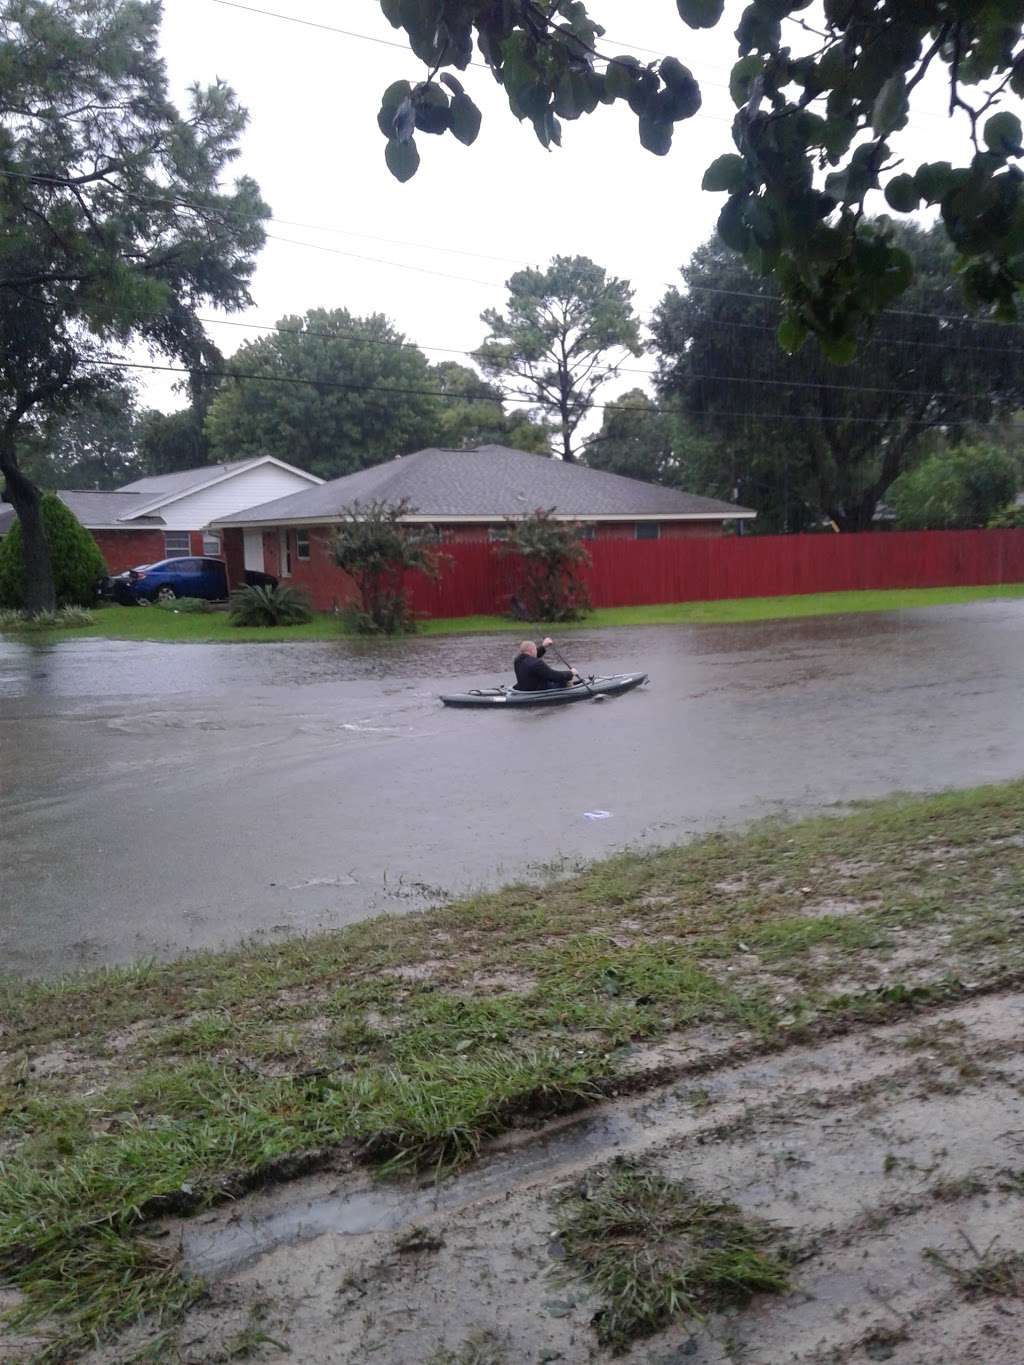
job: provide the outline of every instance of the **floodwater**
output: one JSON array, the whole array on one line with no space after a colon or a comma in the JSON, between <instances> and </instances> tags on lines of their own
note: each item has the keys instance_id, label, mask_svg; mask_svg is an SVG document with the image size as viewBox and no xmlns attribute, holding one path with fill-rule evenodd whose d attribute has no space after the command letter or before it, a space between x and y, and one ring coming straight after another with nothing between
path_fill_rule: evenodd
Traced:
<instances>
[{"instance_id":1,"label":"floodwater","mask_svg":"<svg viewBox=\"0 0 1024 1365\"><path fill-rule=\"evenodd\" d=\"M405 641L230 645L144 644L89 639L49 646L0 641L0 972L35 974L350 923L375 912L403 912L447 896L524 877L540 879L624 847L649 847L777 811L796 813L855 798L1011 778L1024 772L1024 601L996 601L899 613L738 626L577 632L565 637L567 657L587 672L648 670L652 684L623 698L531 713L445 710L436 694L487 684L508 675L512 635Z\"/></svg>"}]
</instances>

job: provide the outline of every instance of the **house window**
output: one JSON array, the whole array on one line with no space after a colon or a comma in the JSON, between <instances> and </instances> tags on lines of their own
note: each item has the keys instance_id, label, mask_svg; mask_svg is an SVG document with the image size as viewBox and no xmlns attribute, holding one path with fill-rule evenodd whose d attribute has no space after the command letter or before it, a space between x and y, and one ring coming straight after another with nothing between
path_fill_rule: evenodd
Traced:
<instances>
[{"instance_id":1,"label":"house window","mask_svg":"<svg viewBox=\"0 0 1024 1365\"><path fill-rule=\"evenodd\" d=\"M592 524L581 524L577 529L578 538L583 541L594 541L596 534L596 527Z\"/></svg>"},{"instance_id":2,"label":"house window","mask_svg":"<svg viewBox=\"0 0 1024 1365\"><path fill-rule=\"evenodd\" d=\"M310 558L310 537L308 529L296 529L296 556L299 561L308 561Z\"/></svg>"},{"instance_id":3,"label":"house window","mask_svg":"<svg viewBox=\"0 0 1024 1365\"><path fill-rule=\"evenodd\" d=\"M488 526L487 538L490 543L505 543L508 539L508 529L504 526Z\"/></svg>"},{"instance_id":4,"label":"house window","mask_svg":"<svg viewBox=\"0 0 1024 1365\"><path fill-rule=\"evenodd\" d=\"M191 552L190 533L186 531L178 531L174 532L165 532L164 538L165 542L164 550L165 558L188 556Z\"/></svg>"},{"instance_id":5,"label":"house window","mask_svg":"<svg viewBox=\"0 0 1024 1365\"><path fill-rule=\"evenodd\" d=\"M218 557L221 555L221 543L219 535L204 533L202 543L203 556Z\"/></svg>"},{"instance_id":6,"label":"house window","mask_svg":"<svg viewBox=\"0 0 1024 1365\"><path fill-rule=\"evenodd\" d=\"M660 524L655 521L635 522L635 539L640 540L655 540L659 538L660 530Z\"/></svg>"},{"instance_id":7,"label":"house window","mask_svg":"<svg viewBox=\"0 0 1024 1365\"><path fill-rule=\"evenodd\" d=\"M285 528L280 528L279 533L279 577L284 578L290 577L292 572L291 540L289 531Z\"/></svg>"}]
</instances>

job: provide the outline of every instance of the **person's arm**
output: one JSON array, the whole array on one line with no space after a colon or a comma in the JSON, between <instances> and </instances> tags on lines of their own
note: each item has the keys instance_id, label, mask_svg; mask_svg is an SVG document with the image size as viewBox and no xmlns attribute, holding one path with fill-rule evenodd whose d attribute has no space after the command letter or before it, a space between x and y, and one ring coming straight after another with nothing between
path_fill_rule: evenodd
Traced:
<instances>
[{"instance_id":1,"label":"person's arm","mask_svg":"<svg viewBox=\"0 0 1024 1365\"><path fill-rule=\"evenodd\" d=\"M538 659L534 672L536 676L546 682L552 682L562 686L568 685L573 678L571 673L553 668Z\"/></svg>"}]
</instances>

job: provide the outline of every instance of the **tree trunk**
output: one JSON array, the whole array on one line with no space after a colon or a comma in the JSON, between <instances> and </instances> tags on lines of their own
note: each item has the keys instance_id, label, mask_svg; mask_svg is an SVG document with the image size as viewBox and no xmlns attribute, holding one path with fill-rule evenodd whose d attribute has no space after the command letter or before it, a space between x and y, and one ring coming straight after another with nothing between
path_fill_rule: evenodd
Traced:
<instances>
[{"instance_id":1,"label":"tree trunk","mask_svg":"<svg viewBox=\"0 0 1024 1365\"><path fill-rule=\"evenodd\" d=\"M0 468L5 484L4 497L14 508L20 523L24 572L24 610L33 615L55 609L56 603L51 561L42 521L40 491L22 472L18 466L13 431L0 433Z\"/></svg>"},{"instance_id":2,"label":"tree trunk","mask_svg":"<svg viewBox=\"0 0 1024 1365\"><path fill-rule=\"evenodd\" d=\"M843 532L862 532L874 529L873 519L879 499L872 492L867 492L855 501L845 506L841 512L833 513L833 518Z\"/></svg>"}]
</instances>

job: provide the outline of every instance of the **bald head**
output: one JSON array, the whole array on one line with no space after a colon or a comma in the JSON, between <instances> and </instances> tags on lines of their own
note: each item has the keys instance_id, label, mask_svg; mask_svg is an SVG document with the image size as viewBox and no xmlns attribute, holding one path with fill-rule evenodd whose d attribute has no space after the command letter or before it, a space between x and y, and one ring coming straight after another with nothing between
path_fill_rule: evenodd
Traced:
<instances>
[{"instance_id":1,"label":"bald head","mask_svg":"<svg viewBox=\"0 0 1024 1365\"><path fill-rule=\"evenodd\" d=\"M535 643L531 641L524 641L520 643L519 650L520 654L524 654L533 657L537 657L537 647Z\"/></svg>"}]
</instances>

